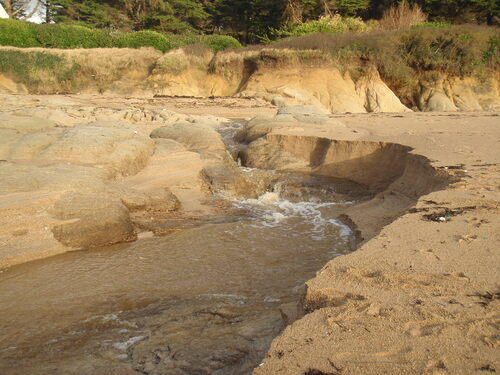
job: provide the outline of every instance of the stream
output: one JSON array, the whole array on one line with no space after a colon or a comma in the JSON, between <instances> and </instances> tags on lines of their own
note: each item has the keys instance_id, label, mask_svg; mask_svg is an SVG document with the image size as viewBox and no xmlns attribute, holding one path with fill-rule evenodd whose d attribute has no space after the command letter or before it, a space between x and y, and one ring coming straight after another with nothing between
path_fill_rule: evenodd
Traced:
<instances>
[{"instance_id":1,"label":"stream","mask_svg":"<svg viewBox=\"0 0 500 375\"><path fill-rule=\"evenodd\" d=\"M133 243L69 253L17 266L0 272L0 374L174 374L250 374L262 361L272 340L284 327L283 318L294 314L306 281L331 259L351 251L352 234L349 228L335 219L343 209L364 198L359 186L353 186L354 194L349 194L349 182L321 177L282 173L281 180L272 190L255 199L231 200L225 218L161 236L139 240Z\"/></svg>"}]
</instances>

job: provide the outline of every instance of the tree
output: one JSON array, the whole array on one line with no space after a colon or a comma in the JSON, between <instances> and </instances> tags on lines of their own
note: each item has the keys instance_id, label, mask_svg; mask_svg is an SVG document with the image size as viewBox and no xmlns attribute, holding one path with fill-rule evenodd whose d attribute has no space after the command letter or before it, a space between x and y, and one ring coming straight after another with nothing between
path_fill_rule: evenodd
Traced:
<instances>
[{"instance_id":1,"label":"tree","mask_svg":"<svg viewBox=\"0 0 500 375\"><path fill-rule=\"evenodd\" d=\"M429 15L429 20L434 21L445 21L455 23L492 23L495 16L500 18L500 4L499 0L411 0L410 3L419 5L425 13ZM379 5L376 12L372 12L372 16L380 16L384 10L393 5L397 4L398 0L380 0Z\"/></svg>"},{"instance_id":2,"label":"tree","mask_svg":"<svg viewBox=\"0 0 500 375\"><path fill-rule=\"evenodd\" d=\"M217 29L224 29L231 34L248 43L259 42L259 36L265 36L270 27L278 27L281 23L284 12L285 4L285 0L215 0L212 5L213 17L213 22Z\"/></svg>"},{"instance_id":3,"label":"tree","mask_svg":"<svg viewBox=\"0 0 500 375\"><path fill-rule=\"evenodd\" d=\"M200 2L196 0L104 0L100 1L94 0L51 0L49 5L51 18L56 22L77 23L92 27L106 27L137 30L150 29L168 32L180 32L191 30L201 25L202 21L208 17Z\"/></svg>"},{"instance_id":4,"label":"tree","mask_svg":"<svg viewBox=\"0 0 500 375\"><path fill-rule=\"evenodd\" d=\"M500 16L500 1L496 0L471 0L472 5L476 8L476 12L478 16L478 20L481 21L481 18L485 19L489 24L495 24L495 17L498 24Z\"/></svg>"},{"instance_id":5,"label":"tree","mask_svg":"<svg viewBox=\"0 0 500 375\"><path fill-rule=\"evenodd\" d=\"M38 0L33 1L31 0L0 0L0 4L2 4L6 12L9 16L11 18L25 19L29 18L36 13L40 5L41 5Z\"/></svg>"}]
</instances>

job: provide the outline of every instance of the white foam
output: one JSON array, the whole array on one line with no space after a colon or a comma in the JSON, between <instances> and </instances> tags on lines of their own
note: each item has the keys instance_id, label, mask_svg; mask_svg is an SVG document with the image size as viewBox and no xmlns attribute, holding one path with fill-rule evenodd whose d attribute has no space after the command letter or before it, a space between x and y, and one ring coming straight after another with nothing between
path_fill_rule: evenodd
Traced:
<instances>
[{"instance_id":1,"label":"white foam","mask_svg":"<svg viewBox=\"0 0 500 375\"><path fill-rule=\"evenodd\" d=\"M115 343L113 346L115 348L119 350L127 350L128 347L146 338L144 337L146 336L135 336L137 337L133 337L124 342Z\"/></svg>"},{"instance_id":2,"label":"white foam","mask_svg":"<svg viewBox=\"0 0 500 375\"><path fill-rule=\"evenodd\" d=\"M277 212L273 212L273 213L264 215L263 218L268 222L276 223L276 224L281 222L287 218L287 216L286 216L281 213Z\"/></svg>"},{"instance_id":3,"label":"white foam","mask_svg":"<svg viewBox=\"0 0 500 375\"><path fill-rule=\"evenodd\" d=\"M335 219L324 217L321 209L337 205L352 204L350 201L338 202L321 202L313 197L309 201L293 202L280 197L281 186L277 185L274 192L267 192L256 199L247 199L234 202L235 207L248 209L256 216L262 218L258 225L268 227L272 227L282 225L292 218L298 218L302 219L311 226L310 232L313 233L312 240L320 240L325 239L323 235L327 227L334 226L340 228L339 235L343 240L347 240L352 234L351 228Z\"/></svg>"}]
</instances>

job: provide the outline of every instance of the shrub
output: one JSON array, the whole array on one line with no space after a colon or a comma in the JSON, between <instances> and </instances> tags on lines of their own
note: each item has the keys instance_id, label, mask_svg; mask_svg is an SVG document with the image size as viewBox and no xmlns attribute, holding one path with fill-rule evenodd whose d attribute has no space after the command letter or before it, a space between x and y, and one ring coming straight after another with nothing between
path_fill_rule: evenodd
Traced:
<instances>
[{"instance_id":1,"label":"shrub","mask_svg":"<svg viewBox=\"0 0 500 375\"><path fill-rule=\"evenodd\" d=\"M172 44L172 48L179 48L188 45L197 43L201 43L201 36L197 34L191 33L187 33L183 34L175 34L169 35L169 40L170 40Z\"/></svg>"},{"instance_id":2,"label":"shrub","mask_svg":"<svg viewBox=\"0 0 500 375\"><path fill-rule=\"evenodd\" d=\"M485 62L489 67L491 69L496 70L500 70L500 34L496 34L489 37L488 44L483 56Z\"/></svg>"},{"instance_id":3,"label":"shrub","mask_svg":"<svg viewBox=\"0 0 500 375\"><path fill-rule=\"evenodd\" d=\"M7 19L8 20L0 20L0 45L19 47L39 47L68 49L77 48L93 48L116 47L129 48L152 47L164 52L174 48L179 48L187 45L199 43L206 45L216 52L231 48L240 48L241 44L232 37L224 35L200 35L193 33L188 33L180 35L166 34L148 30L128 33L120 32L111 32L100 29L92 29L78 25L58 24L35 24L23 21Z\"/></svg>"},{"instance_id":4,"label":"shrub","mask_svg":"<svg viewBox=\"0 0 500 375\"><path fill-rule=\"evenodd\" d=\"M178 51L174 51L176 52L166 54L159 59L155 67L155 73L162 74L166 73L169 74L179 74L186 70L189 66L189 61L185 54L179 53L175 53Z\"/></svg>"},{"instance_id":5,"label":"shrub","mask_svg":"<svg viewBox=\"0 0 500 375\"><path fill-rule=\"evenodd\" d=\"M387 30L397 30L404 29L416 24L422 24L427 20L427 16L417 4L412 5L411 6L407 0L402 0L397 6L393 6L385 11L381 20L380 23L381 28Z\"/></svg>"},{"instance_id":6,"label":"shrub","mask_svg":"<svg viewBox=\"0 0 500 375\"><path fill-rule=\"evenodd\" d=\"M444 28L416 28L403 33L401 37L399 54L405 57L406 63L418 72L430 71L440 71L459 76L469 75L480 72L486 68L485 59L489 57L494 39L491 30L466 26L456 26Z\"/></svg>"},{"instance_id":7,"label":"shrub","mask_svg":"<svg viewBox=\"0 0 500 375\"><path fill-rule=\"evenodd\" d=\"M90 29L82 26L59 24L44 24L40 25L36 25L36 38L41 46L49 48L61 48L65 49L70 48L87 48L112 47L112 40L110 34L105 31L97 29Z\"/></svg>"},{"instance_id":8,"label":"shrub","mask_svg":"<svg viewBox=\"0 0 500 375\"><path fill-rule=\"evenodd\" d=\"M173 48L178 48L189 45L194 44L202 44L212 49L213 52L217 52L222 51L229 48L241 48L241 44L234 38L230 36L222 35L202 35L191 33L186 33L188 34L174 35L169 36L173 44Z\"/></svg>"},{"instance_id":9,"label":"shrub","mask_svg":"<svg viewBox=\"0 0 500 375\"><path fill-rule=\"evenodd\" d=\"M433 28L444 28L449 27L452 25L446 22L424 22L422 23L415 24L410 27L415 28L424 27Z\"/></svg>"},{"instance_id":10,"label":"shrub","mask_svg":"<svg viewBox=\"0 0 500 375\"><path fill-rule=\"evenodd\" d=\"M0 19L0 45L12 46L21 47L36 47L41 46L36 37L35 25L28 22L11 19Z\"/></svg>"},{"instance_id":11,"label":"shrub","mask_svg":"<svg viewBox=\"0 0 500 375\"><path fill-rule=\"evenodd\" d=\"M183 51L184 51L186 55L190 56L199 57L213 56L213 51L211 48L204 44L200 43L195 43L193 44L189 44L183 47Z\"/></svg>"},{"instance_id":12,"label":"shrub","mask_svg":"<svg viewBox=\"0 0 500 375\"><path fill-rule=\"evenodd\" d=\"M5 49L0 51L0 72L16 77L16 81L22 83L31 88L36 87L42 82L42 78L49 79L58 83L62 83L71 79L78 68L78 65L70 63L63 57L45 52L32 51L28 52Z\"/></svg>"},{"instance_id":13,"label":"shrub","mask_svg":"<svg viewBox=\"0 0 500 375\"><path fill-rule=\"evenodd\" d=\"M222 50L240 48L242 47L238 40L230 36L222 35L206 35L208 36L203 36L201 42L211 48L215 52L224 51Z\"/></svg>"},{"instance_id":14,"label":"shrub","mask_svg":"<svg viewBox=\"0 0 500 375\"><path fill-rule=\"evenodd\" d=\"M500 70L500 35L497 28L466 25L464 26L415 27L400 31L375 31L368 33L321 33L289 38L273 43L273 48L294 49L299 50L310 49L323 51L329 54L334 65L343 71L350 71L354 78L361 76L369 66L375 66L387 84L407 103L412 103L412 90L418 78L430 72L440 72L455 76L469 76L486 77L491 71Z\"/></svg>"},{"instance_id":15,"label":"shrub","mask_svg":"<svg viewBox=\"0 0 500 375\"><path fill-rule=\"evenodd\" d=\"M131 33L119 33L115 34L115 46L125 48L153 47L163 52L165 52L173 48L173 43L163 34L157 32L145 30Z\"/></svg>"},{"instance_id":16,"label":"shrub","mask_svg":"<svg viewBox=\"0 0 500 375\"><path fill-rule=\"evenodd\" d=\"M281 30L272 29L269 38L263 38L263 42L269 42L273 39L295 36L299 36L317 33L327 33L356 32L365 32L371 28L359 18L353 17L342 17L337 14L332 16L324 16L317 20L310 21L303 23L293 23Z\"/></svg>"}]
</instances>

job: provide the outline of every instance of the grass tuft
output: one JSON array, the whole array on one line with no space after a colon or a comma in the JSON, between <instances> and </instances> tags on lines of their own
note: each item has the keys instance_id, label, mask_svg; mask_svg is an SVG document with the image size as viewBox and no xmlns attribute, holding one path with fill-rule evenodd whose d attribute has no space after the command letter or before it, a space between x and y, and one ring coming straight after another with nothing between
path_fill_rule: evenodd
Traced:
<instances>
[{"instance_id":1,"label":"grass tuft","mask_svg":"<svg viewBox=\"0 0 500 375\"><path fill-rule=\"evenodd\" d=\"M66 58L49 53L34 51L27 52L15 50L4 49L0 49L0 72L12 76L16 77L17 82L24 84L29 88L36 88L48 80L58 85L70 82L79 66L67 60Z\"/></svg>"}]
</instances>

